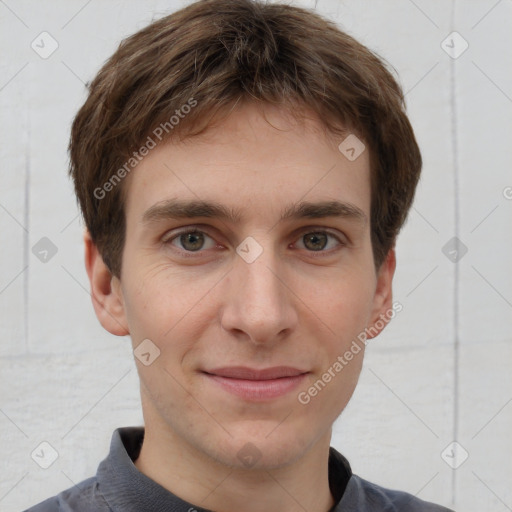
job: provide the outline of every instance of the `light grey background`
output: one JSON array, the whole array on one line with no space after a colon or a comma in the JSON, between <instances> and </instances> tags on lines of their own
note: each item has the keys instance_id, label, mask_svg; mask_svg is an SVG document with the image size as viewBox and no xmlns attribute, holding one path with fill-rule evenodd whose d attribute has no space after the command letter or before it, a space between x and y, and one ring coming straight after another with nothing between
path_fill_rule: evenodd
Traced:
<instances>
[{"instance_id":1,"label":"light grey background","mask_svg":"<svg viewBox=\"0 0 512 512\"><path fill-rule=\"evenodd\" d=\"M398 243L398 264L394 292L403 309L378 339L370 342L358 390L334 429L333 444L349 458L356 473L384 486L403 489L426 499L469 512L512 510L512 275L512 139L512 1L399 0L359 1L318 0L317 8L386 59L396 68L406 95L408 110L424 156L424 171L412 212ZM67 172L67 144L71 120L85 98L84 83L90 80L121 39L160 16L183 6L184 2L165 1L63 0L50 2L0 0L0 357L1 370L0 387L0 511L19 511L94 474L107 450L113 428L142 423L136 373L128 338L116 338L102 330L93 313L83 261L82 228ZM455 264L441 250L454 235L464 243L468 252ZM46 440L60 455L48 469L42 469L30 456L50 449L39 444ZM58 248L56 254L43 263L31 249L44 236ZM31 48L32 41L40 53L51 49L52 40L41 32L47 31L58 44L56 52L44 59ZM457 31L470 46L455 60L446 51L459 52L464 42L450 32ZM456 440L470 456L455 470L451 466L462 461L464 452L449 445ZM313 7L313 0L296 3Z\"/></svg>"}]
</instances>

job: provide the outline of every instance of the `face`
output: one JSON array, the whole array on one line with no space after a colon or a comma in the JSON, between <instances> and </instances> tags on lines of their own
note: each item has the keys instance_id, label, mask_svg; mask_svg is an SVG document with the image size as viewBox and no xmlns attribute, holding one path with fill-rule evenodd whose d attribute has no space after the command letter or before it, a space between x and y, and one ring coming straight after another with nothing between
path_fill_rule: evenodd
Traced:
<instances>
[{"instance_id":1,"label":"face","mask_svg":"<svg viewBox=\"0 0 512 512\"><path fill-rule=\"evenodd\" d=\"M183 142L170 142L154 148L128 177L126 204L127 229L120 280L113 280L122 307L118 315L129 331L135 348L145 340L145 364L137 360L146 425L153 423L202 454L230 465L242 465L246 450L261 467L276 467L293 462L322 439L330 438L331 425L350 400L360 372L365 346L339 369L340 360L360 333L389 308L392 265L385 263L379 273L375 271L370 238L370 183L368 150L351 162L336 147L342 141L326 135L314 119L300 125L281 110L265 106L266 120L254 106L244 105L211 131Z\"/></svg>"}]
</instances>

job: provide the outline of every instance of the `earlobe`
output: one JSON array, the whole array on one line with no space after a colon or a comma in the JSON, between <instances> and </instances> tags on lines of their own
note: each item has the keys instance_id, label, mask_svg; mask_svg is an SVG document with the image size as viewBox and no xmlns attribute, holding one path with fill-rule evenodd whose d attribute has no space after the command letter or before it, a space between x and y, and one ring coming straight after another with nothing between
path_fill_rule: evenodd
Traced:
<instances>
[{"instance_id":1,"label":"earlobe","mask_svg":"<svg viewBox=\"0 0 512 512\"><path fill-rule=\"evenodd\" d=\"M393 309L392 298L392 282L396 266L396 255L393 247L388 253L377 274L377 282L374 297L374 301L370 327L367 330L369 339L376 337L385 327L391 318L390 313Z\"/></svg>"},{"instance_id":2,"label":"earlobe","mask_svg":"<svg viewBox=\"0 0 512 512\"><path fill-rule=\"evenodd\" d=\"M84 234L85 256L85 264L90 283L91 295L94 309L97 317L103 327L109 332L118 336L124 336L129 334L124 305L119 279L111 274L92 239L87 229Z\"/></svg>"}]
</instances>

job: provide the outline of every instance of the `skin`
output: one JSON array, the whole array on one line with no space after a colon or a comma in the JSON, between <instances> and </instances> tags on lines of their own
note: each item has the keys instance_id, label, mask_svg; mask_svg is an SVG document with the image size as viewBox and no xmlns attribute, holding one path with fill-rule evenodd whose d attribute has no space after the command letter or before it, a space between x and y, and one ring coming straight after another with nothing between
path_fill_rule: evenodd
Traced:
<instances>
[{"instance_id":1,"label":"skin","mask_svg":"<svg viewBox=\"0 0 512 512\"><path fill-rule=\"evenodd\" d=\"M245 103L213 129L182 142L171 141L154 148L125 181L127 230L120 279L111 275L87 232L85 236L85 257L96 314L103 327L114 335L130 335L134 348L148 338L160 349L160 355L147 367L137 360L146 433L137 468L171 492L197 506L221 512L272 510L326 512L335 504L328 486L327 464L332 424L347 405L361 372L363 349L306 405L299 403L297 393L308 389L350 346L353 340L391 307L395 254L391 250L378 272L374 266L370 235L370 190L369 153L366 149L353 163L336 148L343 138L328 135L314 115L301 124L276 107L259 108ZM211 383L201 371L224 366L245 366L259 369L282 365L292 366L309 372L298 388L282 396L262 402L244 400ZM240 212L238 221L206 217L177 219L169 218L145 224L142 219L147 209L168 199L215 201ZM317 202L338 200L364 212L365 219L349 217L297 218L279 220L284 207L303 201ZM190 258L177 232L193 225L204 232L204 246ZM235 250L250 235L264 250L253 263L247 263ZM249 441L255 448L257 461L249 468L236 456ZM332 236L322 238L321 250L311 250L307 233L329 232Z\"/></svg>"}]
</instances>

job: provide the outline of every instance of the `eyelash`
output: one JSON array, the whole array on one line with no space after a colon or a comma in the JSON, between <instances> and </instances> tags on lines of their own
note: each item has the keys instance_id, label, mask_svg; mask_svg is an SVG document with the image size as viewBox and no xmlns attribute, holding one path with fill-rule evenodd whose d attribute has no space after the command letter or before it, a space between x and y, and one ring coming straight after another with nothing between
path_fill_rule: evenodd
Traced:
<instances>
[{"instance_id":1,"label":"eyelash","mask_svg":"<svg viewBox=\"0 0 512 512\"><path fill-rule=\"evenodd\" d=\"M207 249L200 249L197 251L191 251L173 246L172 242L178 239L181 235L188 234L202 234L214 241L214 238L205 231L194 227L188 227L188 228L172 234L172 236L162 238L162 242L165 246L170 245L175 249L187 257L200 257ZM304 249L299 249L305 251L314 257L320 257L324 255L331 255L332 253L337 251L342 247L347 245L347 243L341 240L338 236L324 228L312 228L308 227L307 230L302 230L297 239L299 240L307 234L318 233L326 234L328 236L335 239L338 243L338 247L332 249L315 251Z\"/></svg>"}]
</instances>

